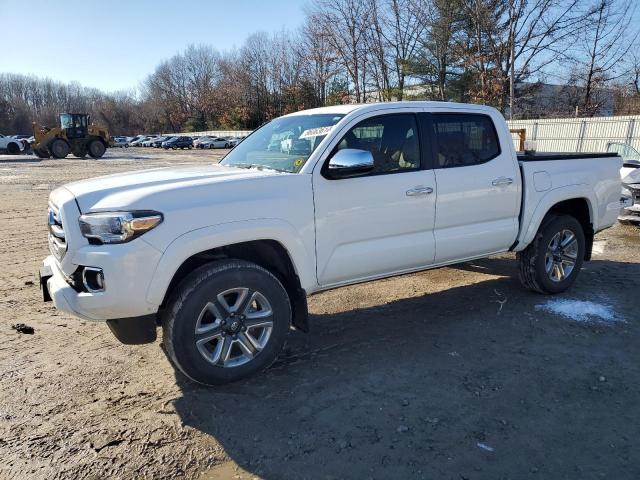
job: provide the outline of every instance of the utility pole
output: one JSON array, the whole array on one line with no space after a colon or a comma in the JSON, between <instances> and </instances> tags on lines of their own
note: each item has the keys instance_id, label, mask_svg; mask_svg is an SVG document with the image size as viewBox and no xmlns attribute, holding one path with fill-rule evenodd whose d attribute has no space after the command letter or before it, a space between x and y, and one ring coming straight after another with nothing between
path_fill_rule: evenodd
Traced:
<instances>
[{"instance_id":1,"label":"utility pole","mask_svg":"<svg viewBox=\"0 0 640 480\"><path fill-rule=\"evenodd\" d=\"M509 4L510 20L509 34L510 54L510 109L509 116L510 120L513 120L514 110L515 82L515 50L514 13L514 0L510 0Z\"/></svg>"}]
</instances>

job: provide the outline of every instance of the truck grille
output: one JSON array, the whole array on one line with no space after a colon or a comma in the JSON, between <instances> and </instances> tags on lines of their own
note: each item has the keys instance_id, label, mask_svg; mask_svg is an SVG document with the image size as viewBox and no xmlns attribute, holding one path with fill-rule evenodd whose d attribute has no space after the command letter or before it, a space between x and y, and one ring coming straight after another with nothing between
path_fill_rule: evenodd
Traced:
<instances>
[{"instance_id":1,"label":"truck grille","mask_svg":"<svg viewBox=\"0 0 640 480\"><path fill-rule=\"evenodd\" d=\"M60 215L59 210L52 205L49 205L47 218L48 222L49 234L48 241L49 245L49 249L53 256L59 260L63 258L67 250L67 242Z\"/></svg>"}]
</instances>

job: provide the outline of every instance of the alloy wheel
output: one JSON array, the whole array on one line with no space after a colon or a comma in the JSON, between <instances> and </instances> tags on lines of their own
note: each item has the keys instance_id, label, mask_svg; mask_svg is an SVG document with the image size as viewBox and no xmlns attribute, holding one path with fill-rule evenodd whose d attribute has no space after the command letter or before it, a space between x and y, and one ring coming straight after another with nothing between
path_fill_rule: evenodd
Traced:
<instances>
[{"instance_id":1,"label":"alloy wheel","mask_svg":"<svg viewBox=\"0 0 640 480\"><path fill-rule=\"evenodd\" d=\"M266 346L273 330L273 312L270 304L266 297L258 291L243 287L237 287L220 292L214 300L208 302L200 312L195 329L195 341L197 349L204 359L214 365L226 368L236 367L247 363L254 359Z\"/></svg>"}]
</instances>

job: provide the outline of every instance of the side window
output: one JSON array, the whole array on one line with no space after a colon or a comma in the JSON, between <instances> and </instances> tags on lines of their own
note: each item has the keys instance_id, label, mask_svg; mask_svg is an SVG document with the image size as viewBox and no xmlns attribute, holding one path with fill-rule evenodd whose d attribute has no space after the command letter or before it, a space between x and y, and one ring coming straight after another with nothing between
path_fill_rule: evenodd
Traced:
<instances>
[{"instance_id":1,"label":"side window","mask_svg":"<svg viewBox=\"0 0 640 480\"><path fill-rule=\"evenodd\" d=\"M437 140L437 146L436 165L442 168L476 165L486 162L496 157L501 153L496 131L491 118L485 115L463 114L437 114L433 116L435 133Z\"/></svg>"},{"instance_id":2,"label":"side window","mask_svg":"<svg viewBox=\"0 0 640 480\"><path fill-rule=\"evenodd\" d=\"M395 114L371 118L364 120L348 131L336 147L335 151L342 149L359 149L371 151L374 159L374 167L373 174L415 170L420 168L420 155L418 131L414 114Z\"/></svg>"}]
</instances>

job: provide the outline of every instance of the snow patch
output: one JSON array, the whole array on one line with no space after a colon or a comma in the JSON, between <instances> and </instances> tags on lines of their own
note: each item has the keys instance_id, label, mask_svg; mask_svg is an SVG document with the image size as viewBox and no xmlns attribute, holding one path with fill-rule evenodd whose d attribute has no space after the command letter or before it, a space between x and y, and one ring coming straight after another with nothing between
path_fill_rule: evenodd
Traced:
<instances>
[{"instance_id":1,"label":"snow patch","mask_svg":"<svg viewBox=\"0 0 640 480\"><path fill-rule=\"evenodd\" d=\"M624 322L623 318L618 318L613 308L609 305L588 301L583 301L567 299L552 299L543 304L536 305L536 310L542 310L551 313L557 314L578 322L608 324L612 324L618 322Z\"/></svg>"},{"instance_id":2,"label":"snow patch","mask_svg":"<svg viewBox=\"0 0 640 480\"><path fill-rule=\"evenodd\" d=\"M490 452L494 452L495 449L492 447L484 443L478 442L477 443L477 447L479 447L479 448Z\"/></svg>"}]
</instances>

